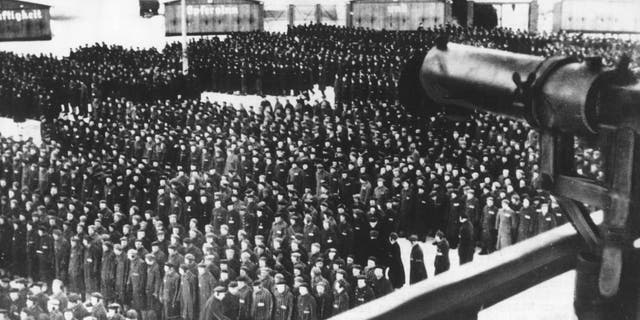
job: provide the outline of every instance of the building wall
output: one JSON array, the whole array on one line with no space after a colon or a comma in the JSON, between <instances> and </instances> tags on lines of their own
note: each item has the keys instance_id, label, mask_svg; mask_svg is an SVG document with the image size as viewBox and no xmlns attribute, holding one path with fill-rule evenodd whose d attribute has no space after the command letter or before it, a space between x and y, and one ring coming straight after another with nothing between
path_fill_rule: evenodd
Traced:
<instances>
[{"instance_id":1,"label":"building wall","mask_svg":"<svg viewBox=\"0 0 640 320\"><path fill-rule=\"evenodd\" d=\"M610 33L640 33L640 1L634 0L614 0L610 1L596 0L563 0L555 5L553 14L554 16L553 31L587 32Z\"/></svg>"},{"instance_id":2,"label":"building wall","mask_svg":"<svg viewBox=\"0 0 640 320\"><path fill-rule=\"evenodd\" d=\"M49 7L32 4L13 1L0 1L0 41L31 40L51 40L50 16Z\"/></svg>"},{"instance_id":3,"label":"building wall","mask_svg":"<svg viewBox=\"0 0 640 320\"><path fill-rule=\"evenodd\" d=\"M498 27L509 28L516 30L529 31L530 23L530 4L526 3L516 3L512 4L506 3L501 4L492 4L495 9L498 17Z\"/></svg>"},{"instance_id":4,"label":"building wall","mask_svg":"<svg viewBox=\"0 0 640 320\"><path fill-rule=\"evenodd\" d=\"M246 32L263 30L263 5L256 3L239 2L231 3L218 3L203 3L187 4L187 24L188 34L193 35L216 34L238 32ZM166 35L177 35L181 34L181 10L180 1L166 4L165 13Z\"/></svg>"},{"instance_id":5,"label":"building wall","mask_svg":"<svg viewBox=\"0 0 640 320\"><path fill-rule=\"evenodd\" d=\"M354 1L352 4L352 13L351 22L354 27L360 27L376 29L395 30L399 31L404 30L416 30L421 22L425 28L447 23L447 14L446 3L437 1L401 1L385 2L377 0L371 1Z\"/></svg>"}]
</instances>

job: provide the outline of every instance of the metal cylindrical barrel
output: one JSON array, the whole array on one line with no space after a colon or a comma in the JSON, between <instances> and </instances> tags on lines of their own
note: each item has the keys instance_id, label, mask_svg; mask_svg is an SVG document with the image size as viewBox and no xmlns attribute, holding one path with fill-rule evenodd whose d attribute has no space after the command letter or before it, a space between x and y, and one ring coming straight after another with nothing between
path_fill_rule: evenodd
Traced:
<instances>
[{"instance_id":1,"label":"metal cylindrical barrel","mask_svg":"<svg viewBox=\"0 0 640 320\"><path fill-rule=\"evenodd\" d=\"M445 48L433 48L427 54L420 68L419 80L427 96L446 107L455 106L468 109L485 108L491 108L490 111L520 118L525 116L526 111L513 105L517 86L513 79L514 72L521 75L523 82L529 74L534 74L539 65L544 61L543 57L533 56L456 44L448 43Z\"/></svg>"},{"instance_id":2,"label":"metal cylindrical barrel","mask_svg":"<svg viewBox=\"0 0 640 320\"><path fill-rule=\"evenodd\" d=\"M441 111L459 113L461 109L471 111L479 109L520 119L526 119L534 126L582 136L596 133L600 124L610 124L625 120L617 114L628 113L629 109L638 108L634 105L611 106L603 98L612 86L606 75L612 72L604 68L599 57L582 60L569 57L558 57L548 58L450 43L440 43L423 55L416 56L406 67L400 82L400 98L410 112L418 114L431 114ZM619 109L623 112L616 113L616 118L602 122L601 110Z\"/></svg>"}]
</instances>

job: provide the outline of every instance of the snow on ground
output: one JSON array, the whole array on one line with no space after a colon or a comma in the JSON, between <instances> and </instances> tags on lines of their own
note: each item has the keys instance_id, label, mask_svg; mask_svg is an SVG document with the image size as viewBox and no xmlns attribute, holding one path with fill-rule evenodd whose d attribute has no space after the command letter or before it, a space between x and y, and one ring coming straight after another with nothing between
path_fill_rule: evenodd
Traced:
<instances>
[{"instance_id":1,"label":"snow on ground","mask_svg":"<svg viewBox=\"0 0 640 320\"><path fill-rule=\"evenodd\" d=\"M523 320L577 320L573 307L575 270L571 270L536 286L522 292L479 313L478 320L514 319Z\"/></svg>"},{"instance_id":2,"label":"snow on ground","mask_svg":"<svg viewBox=\"0 0 640 320\"><path fill-rule=\"evenodd\" d=\"M480 312L478 316L478 320L500 320L504 319L533 320L555 320L559 319L570 320L577 319L573 311L573 295L575 272L572 270L533 287ZM432 245L433 239L428 239L425 243L420 244L424 254L424 260L429 278L434 277L434 264L436 253L436 247ZM398 240L408 281L411 246L409 241L403 238ZM453 248L450 252L451 269L447 272L455 272L459 265L458 251ZM474 262L483 262L500 256L500 250L490 255L478 255L479 249L474 257Z\"/></svg>"},{"instance_id":3,"label":"snow on ground","mask_svg":"<svg viewBox=\"0 0 640 320\"><path fill-rule=\"evenodd\" d=\"M28 120L23 123L15 123L11 118L0 117L0 135L3 137L12 137L17 140L26 140L30 138L38 145L41 143L40 121L32 120Z\"/></svg>"},{"instance_id":4,"label":"snow on ground","mask_svg":"<svg viewBox=\"0 0 640 320\"><path fill-rule=\"evenodd\" d=\"M11 51L18 53L49 53L59 56L67 55L70 49L83 45L99 42L122 45L128 47L162 47L168 42L179 41L178 37L164 37L164 17L158 16L148 19L138 16L138 1L134 0L37 0L51 5L53 39L49 41L19 42L0 42L0 50ZM575 272L571 271L552 279L483 311L479 315L479 319L575 319L573 312L573 287ZM11 119L0 118L0 133L4 136L10 136L23 139L30 137L40 143L40 127L38 121L29 121L17 126ZM263 98L256 96L242 96L208 92L202 94L202 98L232 103L237 107L257 106ZM429 277L433 277L433 264L435 256L435 248L430 241L422 244ZM410 247L408 240L400 239L401 248L408 279L408 272ZM458 265L457 251L453 249L450 253L452 269L454 273ZM326 96L329 101L333 101L333 90L329 89ZM475 256L477 262L496 256ZM279 98L282 103L287 99L294 101L294 96ZM267 96L270 102L275 103L275 97ZM317 93L311 99L321 99ZM267 1L268 8L271 2ZM281 5L276 3L273 7Z\"/></svg>"},{"instance_id":5,"label":"snow on ground","mask_svg":"<svg viewBox=\"0 0 640 320\"><path fill-rule=\"evenodd\" d=\"M201 100L205 100L231 103L234 107L247 109L250 107L258 107L262 101L266 99L274 105L277 99L283 106L287 100L293 104L297 101L297 96L274 96L268 95L264 97L253 95L248 95L242 96L242 95L213 92L204 92L201 96ZM311 101L322 101L322 96L316 84L314 87L314 93L310 95ZM327 87L325 94L327 101L334 101L334 91L332 87Z\"/></svg>"}]
</instances>

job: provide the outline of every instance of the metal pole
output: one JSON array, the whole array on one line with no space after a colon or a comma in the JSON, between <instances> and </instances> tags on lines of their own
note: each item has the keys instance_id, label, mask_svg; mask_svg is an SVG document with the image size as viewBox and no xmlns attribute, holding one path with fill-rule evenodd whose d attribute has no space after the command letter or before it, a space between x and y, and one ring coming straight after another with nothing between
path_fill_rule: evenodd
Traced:
<instances>
[{"instance_id":1,"label":"metal pole","mask_svg":"<svg viewBox=\"0 0 640 320\"><path fill-rule=\"evenodd\" d=\"M188 74L189 67L188 63L187 48L187 23L186 4L186 0L181 0L181 35L182 57L182 71L184 75Z\"/></svg>"}]
</instances>

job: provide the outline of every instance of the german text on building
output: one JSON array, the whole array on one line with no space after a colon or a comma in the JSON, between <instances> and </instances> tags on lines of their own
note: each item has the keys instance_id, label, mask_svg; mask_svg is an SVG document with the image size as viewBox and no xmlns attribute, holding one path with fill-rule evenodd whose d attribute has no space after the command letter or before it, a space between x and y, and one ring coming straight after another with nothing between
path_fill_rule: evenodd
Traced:
<instances>
[{"instance_id":1,"label":"german text on building","mask_svg":"<svg viewBox=\"0 0 640 320\"><path fill-rule=\"evenodd\" d=\"M186 7L187 15L192 16L204 16L225 15L239 15L238 7L234 6L205 5L191 5Z\"/></svg>"},{"instance_id":2,"label":"german text on building","mask_svg":"<svg viewBox=\"0 0 640 320\"><path fill-rule=\"evenodd\" d=\"M43 15L42 10L37 9L27 10L23 9L21 10L0 10L0 21L13 21L34 20L38 20L43 19Z\"/></svg>"}]
</instances>

